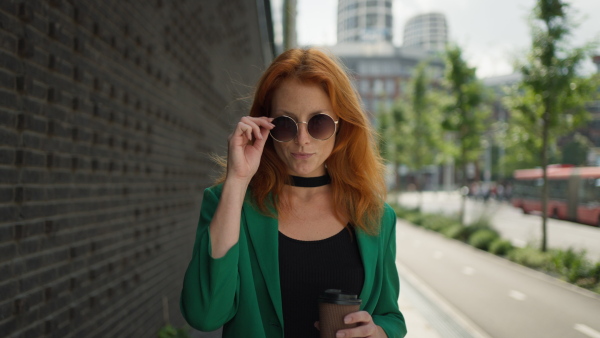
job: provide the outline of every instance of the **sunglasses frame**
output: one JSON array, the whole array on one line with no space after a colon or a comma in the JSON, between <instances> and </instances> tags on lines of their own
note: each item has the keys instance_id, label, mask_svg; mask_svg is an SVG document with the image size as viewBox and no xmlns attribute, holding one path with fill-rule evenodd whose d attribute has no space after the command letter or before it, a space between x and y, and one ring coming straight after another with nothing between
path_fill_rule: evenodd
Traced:
<instances>
[{"instance_id":1,"label":"sunglasses frame","mask_svg":"<svg viewBox=\"0 0 600 338\"><path fill-rule=\"evenodd\" d=\"M274 140L280 143L290 142L291 141L297 137L299 132L299 124L306 124L308 134L312 139L321 141L325 141L332 137L332 136L336 134L337 130L337 127L339 120L335 120L328 114L324 113L320 113L312 116L307 120L309 121L302 122L298 122L293 118L291 116L285 115L278 116L275 118L285 117L291 119L296 125L296 132L293 138L287 141L281 141L276 138L272 135L270 130L269 134L273 139ZM319 115L324 115L330 118L334 123L334 130L332 134L331 135L324 139L320 139L313 137L313 136L308 130L308 124L311 119Z\"/></svg>"}]
</instances>

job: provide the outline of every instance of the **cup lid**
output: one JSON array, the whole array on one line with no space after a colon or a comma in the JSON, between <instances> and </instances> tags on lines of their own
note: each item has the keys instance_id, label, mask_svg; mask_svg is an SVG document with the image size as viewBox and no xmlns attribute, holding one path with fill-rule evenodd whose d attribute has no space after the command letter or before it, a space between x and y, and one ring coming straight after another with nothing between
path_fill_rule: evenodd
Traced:
<instances>
[{"instance_id":1,"label":"cup lid","mask_svg":"<svg viewBox=\"0 0 600 338\"><path fill-rule=\"evenodd\" d=\"M321 302L338 304L347 305L361 305L361 299L357 298L357 295L348 293L338 289L326 289L319 297L319 301Z\"/></svg>"}]
</instances>

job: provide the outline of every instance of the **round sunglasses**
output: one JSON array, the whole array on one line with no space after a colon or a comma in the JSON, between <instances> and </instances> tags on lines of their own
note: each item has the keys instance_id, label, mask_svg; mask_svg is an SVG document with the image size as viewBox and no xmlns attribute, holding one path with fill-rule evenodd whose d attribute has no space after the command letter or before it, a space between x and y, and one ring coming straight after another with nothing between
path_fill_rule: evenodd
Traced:
<instances>
[{"instance_id":1,"label":"round sunglasses","mask_svg":"<svg viewBox=\"0 0 600 338\"><path fill-rule=\"evenodd\" d=\"M308 133L313 139L320 140L327 140L336 132L338 121L334 121L332 117L324 113L320 113L311 117L307 122L296 122L292 117L284 115L275 118L271 123L276 126L270 130L270 135L275 141L282 142L288 142L294 139L298 133L299 124L306 124Z\"/></svg>"}]
</instances>

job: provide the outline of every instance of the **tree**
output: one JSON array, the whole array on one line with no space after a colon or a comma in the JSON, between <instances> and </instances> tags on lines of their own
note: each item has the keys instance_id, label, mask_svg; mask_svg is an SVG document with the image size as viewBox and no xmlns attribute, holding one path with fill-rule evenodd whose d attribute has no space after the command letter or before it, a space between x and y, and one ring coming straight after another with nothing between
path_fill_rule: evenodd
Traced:
<instances>
[{"instance_id":1,"label":"tree","mask_svg":"<svg viewBox=\"0 0 600 338\"><path fill-rule=\"evenodd\" d=\"M442 124L444 129L455 132L459 150L455 160L461 172L461 186L467 186L467 165L477 160L482 151L481 137L485 129L484 122L489 115L489 109L485 104L487 94L483 86L476 77L476 69L468 66L462 55L461 49L457 46L450 46L446 52L446 71L445 78L451 99L444 109L445 113ZM459 215L461 221L463 220L467 196L463 195Z\"/></svg>"},{"instance_id":2,"label":"tree","mask_svg":"<svg viewBox=\"0 0 600 338\"><path fill-rule=\"evenodd\" d=\"M439 163L439 155L443 145L441 129L439 123L439 112L433 104L430 93L431 84L426 75L427 63L424 62L418 65L414 72L413 78L411 82L409 99L410 105L410 119L408 120L410 133L413 143L412 147L409 151L410 161L407 163L408 167L414 169L416 173L416 187L419 194L419 199L418 206L420 209L422 202L422 192L424 184L422 175L422 171L426 166Z\"/></svg>"},{"instance_id":3,"label":"tree","mask_svg":"<svg viewBox=\"0 0 600 338\"><path fill-rule=\"evenodd\" d=\"M593 145L589 139L583 135L579 133L574 133L572 140L565 144L562 154L562 163L566 164L570 164L578 166L582 166L586 165L588 157L589 152L593 146Z\"/></svg>"},{"instance_id":4,"label":"tree","mask_svg":"<svg viewBox=\"0 0 600 338\"><path fill-rule=\"evenodd\" d=\"M542 203L542 233L541 250L546 252L547 234L547 213L548 195L547 170L549 149L555 145L557 137L574 128L585 120L588 114L584 105L589 101L594 90L593 82L577 75L577 69L592 49L592 45L576 48L570 48L568 39L574 26L569 17L569 4L561 0L538 0L533 10L531 23L532 37L531 48L524 63L519 68L523 77L513 97L509 99L513 112L513 118L521 121L523 130L516 134L528 139L533 151L539 150L540 157L539 162L543 170Z\"/></svg>"},{"instance_id":5,"label":"tree","mask_svg":"<svg viewBox=\"0 0 600 338\"><path fill-rule=\"evenodd\" d=\"M394 170L395 188L400 188L400 179L398 171L401 164L405 164L409 163L408 154L413 143L411 138L406 136L410 134L408 122L408 113L406 105L400 101L394 104L391 111L380 111L378 115L378 129L380 138L379 142L379 146L382 157L391 163Z\"/></svg>"}]
</instances>

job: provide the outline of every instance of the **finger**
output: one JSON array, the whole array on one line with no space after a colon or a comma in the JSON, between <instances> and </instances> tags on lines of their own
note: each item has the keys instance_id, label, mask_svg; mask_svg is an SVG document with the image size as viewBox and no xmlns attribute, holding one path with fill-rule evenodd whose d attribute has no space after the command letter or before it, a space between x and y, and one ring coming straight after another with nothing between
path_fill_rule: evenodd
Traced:
<instances>
[{"instance_id":1,"label":"finger","mask_svg":"<svg viewBox=\"0 0 600 338\"><path fill-rule=\"evenodd\" d=\"M252 127L242 122L238 122L238 124L229 138L228 142L232 145L237 145L244 146L248 144L252 144L253 140L252 133Z\"/></svg>"},{"instance_id":2,"label":"finger","mask_svg":"<svg viewBox=\"0 0 600 338\"><path fill-rule=\"evenodd\" d=\"M275 119L273 118L264 116L258 117L257 117L246 116L242 117L241 121L248 124L253 123L265 128L270 128L268 127L273 125L270 123Z\"/></svg>"},{"instance_id":3,"label":"finger","mask_svg":"<svg viewBox=\"0 0 600 338\"><path fill-rule=\"evenodd\" d=\"M362 325L355 328L342 330L338 330L336 333L336 337L342 337L346 338L353 337L371 337L377 333L377 326L372 322L366 325Z\"/></svg>"},{"instance_id":4,"label":"finger","mask_svg":"<svg viewBox=\"0 0 600 338\"><path fill-rule=\"evenodd\" d=\"M317 321L314 323L314 327L318 330L320 331L320 325L319 321Z\"/></svg>"},{"instance_id":5,"label":"finger","mask_svg":"<svg viewBox=\"0 0 600 338\"><path fill-rule=\"evenodd\" d=\"M357 323L364 323L372 321L372 318L370 314L366 311L357 311L359 312L354 312L349 314L344 317L344 323L348 324Z\"/></svg>"},{"instance_id":6,"label":"finger","mask_svg":"<svg viewBox=\"0 0 600 338\"><path fill-rule=\"evenodd\" d=\"M263 124L265 120L261 118L254 118L247 116L246 116L241 119L241 121L252 128L249 132L253 134L254 134L255 138L257 139L261 139L263 138L259 124Z\"/></svg>"},{"instance_id":7,"label":"finger","mask_svg":"<svg viewBox=\"0 0 600 338\"><path fill-rule=\"evenodd\" d=\"M274 118L263 117L265 116L255 118L255 117L244 116L242 119L243 122L249 125L253 128L253 133L257 139L261 139L267 136L268 133L264 133L262 129L270 130L274 128L274 126L271 122Z\"/></svg>"},{"instance_id":8,"label":"finger","mask_svg":"<svg viewBox=\"0 0 600 338\"><path fill-rule=\"evenodd\" d=\"M258 138L254 143L254 147L255 145L256 149L262 152L266 143L268 136L269 130L265 129L261 129L261 138Z\"/></svg>"},{"instance_id":9,"label":"finger","mask_svg":"<svg viewBox=\"0 0 600 338\"><path fill-rule=\"evenodd\" d=\"M252 127L243 122L238 122L237 126L234 132L234 136L241 136L246 135L247 138L251 140L252 139L251 135Z\"/></svg>"}]
</instances>

